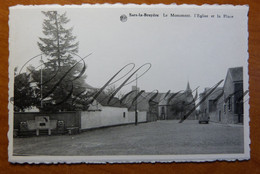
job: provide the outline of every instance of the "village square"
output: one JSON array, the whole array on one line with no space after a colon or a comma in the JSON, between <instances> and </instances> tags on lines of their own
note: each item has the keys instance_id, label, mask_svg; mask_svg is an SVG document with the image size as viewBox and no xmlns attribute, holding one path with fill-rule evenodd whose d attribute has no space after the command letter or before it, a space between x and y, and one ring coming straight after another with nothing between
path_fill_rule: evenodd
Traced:
<instances>
[{"instance_id":1,"label":"village square","mask_svg":"<svg viewBox=\"0 0 260 174\"><path fill-rule=\"evenodd\" d=\"M159 60L141 64L128 62L114 67L104 68L94 68L97 73L87 74L87 69L91 69L91 60L86 59L93 54L81 57L78 53L79 42L72 32L74 28L67 28L67 24L70 21L66 14L55 11L46 11L41 13L44 17L42 25L42 33L36 42L40 53L30 59L26 59L24 65L14 66L14 96L10 98L13 105L12 127L13 145L13 155L18 156L49 155L59 156L104 155L146 155L187 154L231 154L244 152L244 104L248 99L248 91L244 89L243 77L244 73L243 66L231 66L223 68L226 73L214 82L199 86L194 84L194 79L183 82L183 78L178 79L183 72L191 74L204 68L189 69L185 67L192 65L186 63L184 68L179 68L179 74L164 73L164 68L155 73L152 67L158 65L163 61ZM146 79L148 73L154 74L158 82L154 83ZM88 82L88 76L94 77L95 81L102 84L98 87ZM180 83L187 88L179 90L173 87ZM210 81L212 77L205 72L200 74ZM168 67L171 62L163 64L170 73L174 68ZM95 65L105 65L105 61L100 61ZM114 75L106 76L112 68ZM151 85L142 86L144 80ZM106 80L99 80L102 73ZM155 90L145 89L154 85ZM126 86L130 88L122 92L122 89ZM183 59L178 59L178 63L182 64ZM174 61L171 65L177 65ZM179 80L175 82L174 77ZM166 87L168 91L162 90ZM200 77L196 77L198 82Z\"/></svg>"}]
</instances>

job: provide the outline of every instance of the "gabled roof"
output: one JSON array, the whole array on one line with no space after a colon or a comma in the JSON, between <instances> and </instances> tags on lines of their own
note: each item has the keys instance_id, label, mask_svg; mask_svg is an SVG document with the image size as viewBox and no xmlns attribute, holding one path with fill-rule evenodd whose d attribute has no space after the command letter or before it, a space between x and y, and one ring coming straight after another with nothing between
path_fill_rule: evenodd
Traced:
<instances>
[{"instance_id":1,"label":"gabled roof","mask_svg":"<svg viewBox=\"0 0 260 174\"><path fill-rule=\"evenodd\" d=\"M161 100L161 96L165 93L157 93L157 94L153 92L149 93L150 92L145 92L141 94L142 96L147 98L148 102L151 98L153 102L157 102L157 103Z\"/></svg>"},{"instance_id":2,"label":"gabled roof","mask_svg":"<svg viewBox=\"0 0 260 174\"><path fill-rule=\"evenodd\" d=\"M230 74L233 82L239 81L243 81L243 67L236 67L232 68L229 68L228 71Z\"/></svg>"},{"instance_id":3,"label":"gabled roof","mask_svg":"<svg viewBox=\"0 0 260 174\"><path fill-rule=\"evenodd\" d=\"M99 89L92 86L87 83L84 83L83 86L84 87L88 89L98 90Z\"/></svg>"},{"instance_id":4,"label":"gabled roof","mask_svg":"<svg viewBox=\"0 0 260 174\"><path fill-rule=\"evenodd\" d=\"M179 103L183 101L192 102L194 99L192 93L185 90L184 92L175 93L171 93L169 97L168 104L174 103L178 102L176 103Z\"/></svg>"},{"instance_id":5,"label":"gabled roof","mask_svg":"<svg viewBox=\"0 0 260 174\"><path fill-rule=\"evenodd\" d=\"M112 97L109 95L104 94L106 93L100 93L96 99L98 103L99 103L103 106L118 107L126 107L123 103L121 104L119 99L115 97L114 96L111 100L109 99ZM108 102L109 100L110 100L110 102Z\"/></svg>"},{"instance_id":6,"label":"gabled roof","mask_svg":"<svg viewBox=\"0 0 260 174\"><path fill-rule=\"evenodd\" d=\"M223 87L217 87L207 98L207 100L218 100L220 96L224 95L223 94ZM205 88L205 89L204 93L206 94L212 89L210 88Z\"/></svg>"}]
</instances>

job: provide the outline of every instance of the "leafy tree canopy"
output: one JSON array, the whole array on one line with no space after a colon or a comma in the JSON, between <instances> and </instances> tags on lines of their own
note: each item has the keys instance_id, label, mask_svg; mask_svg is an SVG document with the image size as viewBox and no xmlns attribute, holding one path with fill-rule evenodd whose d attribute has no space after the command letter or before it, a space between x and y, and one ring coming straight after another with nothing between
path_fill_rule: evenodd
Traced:
<instances>
[{"instance_id":1,"label":"leafy tree canopy","mask_svg":"<svg viewBox=\"0 0 260 174\"><path fill-rule=\"evenodd\" d=\"M21 111L25 111L25 109L29 109L36 105L39 101L39 97L36 94L36 89L35 89L30 81L31 77L30 74L23 73L21 74L17 74L16 69L15 72L14 92L14 111L18 112Z\"/></svg>"}]
</instances>

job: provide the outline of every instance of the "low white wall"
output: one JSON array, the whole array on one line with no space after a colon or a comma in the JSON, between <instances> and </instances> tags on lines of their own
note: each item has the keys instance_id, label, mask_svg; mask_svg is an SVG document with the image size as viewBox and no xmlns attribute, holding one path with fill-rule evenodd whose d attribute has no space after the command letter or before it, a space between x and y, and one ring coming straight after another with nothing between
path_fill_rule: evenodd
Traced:
<instances>
[{"instance_id":1,"label":"low white wall","mask_svg":"<svg viewBox=\"0 0 260 174\"><path fill-rule=\"evenodd\" d=\"M127 108L122 108L112 107L102 106L101 111L82 111L80 115L81 115L81 129L88 129L101 127L118 125L125 124L134 123L135 121L135 113L133 112L128 112ZM146 122L146 112L138 112L138 122Z\"/></svg>"}]
</instances>

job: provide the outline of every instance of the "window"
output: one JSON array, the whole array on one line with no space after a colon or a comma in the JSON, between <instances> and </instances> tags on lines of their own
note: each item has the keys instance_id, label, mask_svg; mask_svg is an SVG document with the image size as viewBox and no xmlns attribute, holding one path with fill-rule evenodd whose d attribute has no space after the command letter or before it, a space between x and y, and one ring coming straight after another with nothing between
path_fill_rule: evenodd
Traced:
<instances>
[{"instance_id":1,"label":"window","mask_svg":"<svg viewBox=\"0 0 260 174\"><path fill-rule=\"evenodd\" d=\"M228 110L231 111L232 111L232 97L229 97L228 102Z\"/></svg>"},{"instance_id":2,"label":"window","mask_svg":"<svg viewBox=\"0 0 260 174\"><path fill-rule=\"evenodd\" d=\"M215 105L214 100L209 100L209 105L208 109L209 107L209 112L213 112L216 111L217 107L216 109L216 103Z\"/></svg>"},{"instance_id":3,"label":"window","mask_svg":"<svg viewBox=\"0 0 260 174\"><path fill-rule=\"evenodd\" d=\"M226 104L224 102L223 109L223 113L226 114Z\"/></svg>"}]
</instances>

